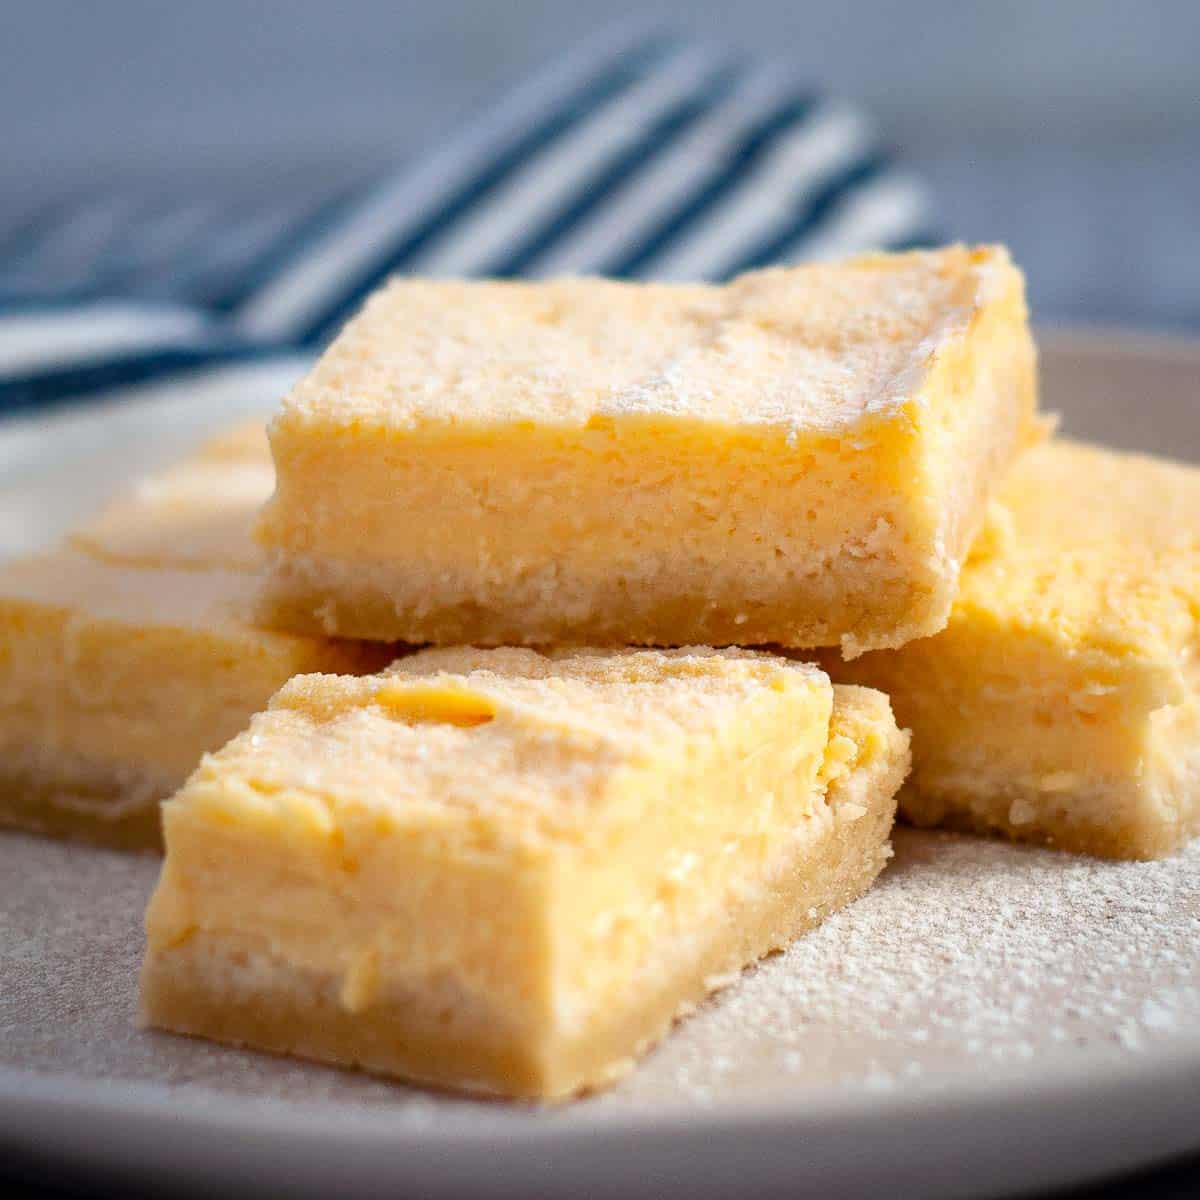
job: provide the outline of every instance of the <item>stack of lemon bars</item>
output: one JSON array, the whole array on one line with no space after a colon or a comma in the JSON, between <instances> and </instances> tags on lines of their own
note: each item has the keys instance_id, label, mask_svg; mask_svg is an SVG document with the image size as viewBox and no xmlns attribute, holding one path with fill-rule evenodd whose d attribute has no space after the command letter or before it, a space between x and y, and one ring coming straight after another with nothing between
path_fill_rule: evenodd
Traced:
<instances>
[{"instance_id":1,"label":"stack of lemon bars","mask_svg":"<svg viewBox=\"0 0 1200 1200\"><path fill-rule=\"evenodd\" d=\"M896 805L908 820L1126 859L1165 855L1199 830L1200 472L1055 438L1037 412L1035 359L1020 274L1002 248L952 248L750 273L723 285L395 280L370 298L268 425L234 429L115 503L51 552L7 566L0 581L0 819L11 826L130 848L166 848L150 910L141 1002L148 1025L465 1090L520 1097L564 1097L614 1080L700 999L866 891L886 863Z\"/></svg>"}]
</instances>

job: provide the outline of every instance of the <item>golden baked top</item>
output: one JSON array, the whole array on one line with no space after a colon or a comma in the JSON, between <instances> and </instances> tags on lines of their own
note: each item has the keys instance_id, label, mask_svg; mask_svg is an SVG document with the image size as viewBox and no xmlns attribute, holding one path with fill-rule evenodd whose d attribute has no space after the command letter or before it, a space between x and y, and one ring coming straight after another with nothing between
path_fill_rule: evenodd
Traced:
<instances>
[{"instance_id":1,"label":"golden baked top","mask_svg":"<svg viewBox=\"0 0 1200 1200\"><path fill-rule=\"evenodd\" d=\"M965 567L951 622L992 622L1033 633L1074 651L1168 663L1172 672L1185 667L1200 645L1200 470L1152 458L1059 440L1029 451L1010 474Z\"/></svg>"},{"instance_id":2,"label":"golden baked top","mask_svg":"<svg viewBox=\"0 0 1200 1200\"><path fill-rule=\"evenodd\" d=\"M645 802L620 788L627 770L664 763L683 764L720 752L723 735L754 728L758 720L794 722L796 769L817 778L826 748L833 693L828 677L816 667L750 651L705 649L536 652L524 649L481 650L454 648L422 651L369 678L305 675L287 683L245 734L202 763L187 787L188 804L216 805L231 820L295 821L331 833L349 810L372 812L382 826L439 827L449 820L491 830L498 836L556 832L573 836L604 828L597 815L621 819L627 805Z\"/></svg>"},{"instance_id":3,"label":"golden baked top","mask_svg":"<svg viewBox=\"0 0 1200 1200\"><path fill-rule=\"evenodd\" d=\"M890 414L913 398L939 350L964 336L981 308L1016 295L1023 314L1021 277L1003 248L953 246L942 250L868 256L840 263L769 269L746 274L723 286L627 283L595 278L563 279L546 282L450 281L396 278L374 295L285 402L281 420L312 420L343 428L484 427L530 421L567 426L636 418L769 427L803 433L840 433L873 416Z\"/></svg>"},{"instance_id":4,"label":"golden baked top","mask_svg":"<svg viewBox=\"0 0 1200 1200\"><path fill-rule=\"evenodd\" d=\"M217 453L210 456L205 452L162 473L139 481L109 504L95 519L73 532L68 540L74 547L104 561L123 566L179 568L214 568L250 572L260 569L262 554L252 536L255 519L274 488L274 469L268 456Z\"/></svg>"},{"instance_id":5,"label":"golden baked top","mask_svg":"<svg viewBox=\"0 0 1200 1200\"><path fill-rule=\"evenodd\" d=\"M270 450L266 432L266 422L265 418L246 420L224 429L205 440L196 453L197 458L266 462L270 463Z\"/></svg>"},{"instance_id":6,"label":"golden baked top","mask_svg":"<svg viewBox=\"0 0 1200 1200\"><path fill-rule=\"evenodd\" d=\"M8 562L0 568L0 605L7 607L24 604L70 613L82 611L95 621L111 620L133 625L190 627L240 633L249 632L247 620L257 596L257 579L243 572L215 569L203 571L125 568L67 548ZM294 639L291 635L263 633L262 637L283 642Z\"/></svg>"}]
</instances>

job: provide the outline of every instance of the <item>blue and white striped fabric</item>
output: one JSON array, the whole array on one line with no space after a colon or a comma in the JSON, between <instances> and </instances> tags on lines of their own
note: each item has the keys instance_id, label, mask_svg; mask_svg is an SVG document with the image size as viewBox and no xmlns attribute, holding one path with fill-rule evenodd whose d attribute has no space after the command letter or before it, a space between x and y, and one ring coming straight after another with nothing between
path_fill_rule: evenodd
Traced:
<instances>
[{"instance_id":1,"label":"blue and white striped fabric","mask_svg":"<svg viewBox=\"0 0 1200 1200\"><path fill-rule=\"evenodd\" d=\"M433 276L542 276L579 273L662 279L720 279L765 263L837 256L875 247L899 248L932 240L926 199L920 184L885 156L867 119L850 105L810 94L781 67L748 65L710 47L662 35L626 32L594 41L527 82L414 164L345 195L271 204L240 213L202 204L156 206L142 196L91 196L0 233L0 412L82 397L184 371L317 351L379 282L394 272Z\"/></svg>"}]
</instances>

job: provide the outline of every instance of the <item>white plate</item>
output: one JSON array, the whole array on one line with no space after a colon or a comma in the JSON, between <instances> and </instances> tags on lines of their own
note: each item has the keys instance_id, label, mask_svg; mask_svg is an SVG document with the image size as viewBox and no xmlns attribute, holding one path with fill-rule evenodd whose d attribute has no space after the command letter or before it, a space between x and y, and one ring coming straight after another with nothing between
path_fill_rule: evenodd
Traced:
<instances>
[{"instance_id":1,"label":"white plate","mask_svg":"<svg viewBox=\"0 0 1200 1200\"><path fill-rule=\"evenodd\" d=\"M157 869L155 862L13 835L0 838L0 1143L86 1170L126 1171L152 1186L277 1190L316 1195L643 1196L912 1194L985 1195L1077 1182L1200 1147L1200 845L1161 864L1110 864L972 839L899 831L896 860L870 895L708 1003L616 1090L560 1109L544 1110L436 1096L357 1075L137 1030L133 1024L141 910ZM93 409L0 427L0 553L21 550L61 531L127 475L179 453L199 432L268 406L295 367L248 371L140 396L113 412ZM1046 400L1070 432L1200 461L1200 347L1175 342L1078 333L1045 338Z\"/></svg>"}]
</instances>

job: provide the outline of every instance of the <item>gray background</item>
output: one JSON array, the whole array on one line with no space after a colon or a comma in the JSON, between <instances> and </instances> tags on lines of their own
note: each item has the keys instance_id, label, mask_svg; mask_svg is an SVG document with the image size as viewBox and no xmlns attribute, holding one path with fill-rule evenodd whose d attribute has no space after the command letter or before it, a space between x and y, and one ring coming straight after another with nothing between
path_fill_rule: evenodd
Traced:
<instances>
[{"instance_id":1,"label":"gray background","mask_svg":"<svg viewBox=\"0 0 1200 1200\"><path fill-rule=\"evenodd\" d=\"M721 0L645 5L519 0L307 0L243 2L0 0L0 217L32 211L70 190L116 179L239 195L327 186L329 178L363 178L415 151L498 88L585 34L632 13L651 13L687 30L790 61L800 75L870 105L890 141L932 184L945 231L962 238L1006 240L1027 269L1038 317L1181 330L1200 330L1200 4L1193 0L1057 0L981 3L947 0Z\"/></svg>"}]
</instances>

